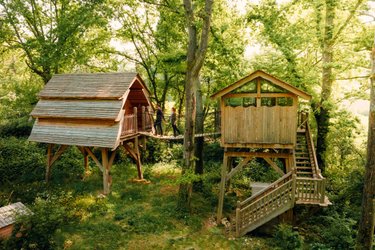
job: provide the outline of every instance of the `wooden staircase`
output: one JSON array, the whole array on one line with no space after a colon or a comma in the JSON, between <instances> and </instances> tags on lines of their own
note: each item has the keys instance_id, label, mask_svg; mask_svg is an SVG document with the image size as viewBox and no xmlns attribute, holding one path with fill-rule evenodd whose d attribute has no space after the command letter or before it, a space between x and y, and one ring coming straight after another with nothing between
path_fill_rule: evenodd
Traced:
<instances>
[{"instance_id":1,"label":"wooden staircase","mask_svg":"<svg viewBox=\"0 0 375 250\"><path fill-rule=\"evenodd\" d=\"M304 126L298 130L296 147L294 151L294 162L295 168L257 194L241 202L238 202L235 214L232 218L230 223L224 223L233 236L239 237L255 229L292 208L297 204L327 206L331 204L325 195L325 180L322 176L319 168L317 162L309 125L305 122Z\"/></svg>"}]
</instances>

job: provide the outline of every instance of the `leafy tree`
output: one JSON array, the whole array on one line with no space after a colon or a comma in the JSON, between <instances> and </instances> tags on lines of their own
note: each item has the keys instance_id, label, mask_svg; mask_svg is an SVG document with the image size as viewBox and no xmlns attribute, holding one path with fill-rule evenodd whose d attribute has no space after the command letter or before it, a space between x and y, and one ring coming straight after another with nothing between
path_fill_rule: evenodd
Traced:
<instances>
[{"instance_id":1,"label":"leafy tree","mask_svg":"<svg viewBox=\"0 0 375 250\"><path fill-rule=\"evenodd\" d=\"M103 65L94 60L100 60L105 59L110 62L108 55L103 53L103 49L109 41L108 22L107 14L108 9L105 1L51 0L0 0L0 5L4 14L0 36L0 41L3 41L6 48L12 50L21 50L26 59L26 63L32 72L40 76L46 84L53 74L60 73L66 71L72 71L74 66L82 66L85 68L92 68L111 67L111 64Z\"/></svg>"},{"instance_id":2,"label":"leafy tree","mask_svg":"<svg viewBox=\"0 0 375 250\"><path fill-rule=\"evenodd\" d=\"M366 170L364 180L364 185L362 199L362 214L359 226L357 244L357 249L372 249L374 235L375 219L375 154L374 156L375 148L375 36L371 55L371 59L372 67L370 80L371 84L370 110L369 115L369 122L367 146L367 157Z\"/></svg>"},{"instance_id":3,"label":"leafy tree","mask_svg":"<svg viewBox=\"0 0 375 250\"><path fill-rule=\"evenodd\" d=\"M194 154L194 145L195 123L197 88L198 90L200 72L205 59L208 45L209 33L211 22L213 0L205 0L203 6L200 6L198 2L194 2L197 6L193 6L192 0L184 0L184 5L188 35L187 64L187 69L185 83L185 122L184 145L184 162L182 170L182 174L185 174L193 169L195 159ZM191 190L191 183L180 183L178 205L180 209L185 210L186 208L190 208ZM200 32L198 24L197 15L198 11L202 11L202 24ZM201 10L195 9L201 7Z\"/></svg>"}]
</instances>

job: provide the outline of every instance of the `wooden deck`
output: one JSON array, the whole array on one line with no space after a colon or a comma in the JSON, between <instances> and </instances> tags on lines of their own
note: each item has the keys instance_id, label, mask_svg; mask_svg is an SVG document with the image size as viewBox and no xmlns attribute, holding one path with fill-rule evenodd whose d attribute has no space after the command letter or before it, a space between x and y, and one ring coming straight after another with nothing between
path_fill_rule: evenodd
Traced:
<instances>
[{"instance_id":1,"label":"wooden deck","mask_svg":"<svg viewBox=\"0 0 375 250\"><path fill-rule=\"evenodd\" d=\"M278 180L271 184L265 183L252 183L251 186L254 187L252 196L237 204L237 208L234 215L232 216L233 220L225 225L228 230L232 230L231 235L239 237L253 230L294 207L296 205L301 205L320 206L325 207L332 204L331 203L325 193L326 180L321 175L317 162L310 131L309 125L305 123L302 128L298 128L297 143L296 148L293 153L295 161L294 160L295 167L293 169Z\"/></svg>"}]
</instances>

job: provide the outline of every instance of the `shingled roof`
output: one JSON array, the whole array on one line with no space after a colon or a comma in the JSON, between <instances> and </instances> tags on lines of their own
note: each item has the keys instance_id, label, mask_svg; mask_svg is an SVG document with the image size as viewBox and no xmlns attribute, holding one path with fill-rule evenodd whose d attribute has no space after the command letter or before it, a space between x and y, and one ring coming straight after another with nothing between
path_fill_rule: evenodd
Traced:
<instances>
[{"instance_id":1,"label":"shingled roof","mask_svg":"<svg viewBox=\"0 0 375 250\"><path fill-rule=\"evenodd\" d=\"M85 74L66 74L56 75L48 82L43 90L39 94L40 99L31 114L36 120L31 133L29 140L39 142L66 145L89 146L101 147L115 149L118 145L123 121L125 113L124 105L132 89L137 90L145 101L144 105L150 105L148 98L148 91L142 80L137 73L87 73Z\"/></svg>"}]
</instances>

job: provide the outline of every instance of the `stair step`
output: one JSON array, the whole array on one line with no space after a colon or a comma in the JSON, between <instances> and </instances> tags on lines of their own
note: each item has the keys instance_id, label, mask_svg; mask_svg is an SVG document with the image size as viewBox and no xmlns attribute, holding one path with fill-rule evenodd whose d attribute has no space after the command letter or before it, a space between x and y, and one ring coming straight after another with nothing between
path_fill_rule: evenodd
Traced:
<instances>
[{"instance_id":1,"label":"stair step","mask_svg":"<svg viewBox=\"0 0 375 250\"><path fill-rule=\"evenodd\" d=\"M301 167L297 166L297 168L296 166L297 170L309 170L307 169L311 170L312 169L311 165L310 167Z\"/></svg>"},{"instance_id":2,"label":"stair step","mask_svg":"<svg viewBox=\"0 0 375 250\"><path fill-rule=\"evenodd\" d=\"M297 162L299 160L305 161L306 160L310 160L310 158L306 156L303 157L300 156L296 157Z\"/></svg>"},{"instance_id":3,"label":"stair step","mask_svg":"<svg viewBox=\"0 0 375 250\"><path fill-rule=\"evenodd\" d=\"M296 165L301 164L311 164L311 162L309 161L298 161L297 160Z\"/></svg>"}]
</instances>

